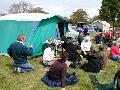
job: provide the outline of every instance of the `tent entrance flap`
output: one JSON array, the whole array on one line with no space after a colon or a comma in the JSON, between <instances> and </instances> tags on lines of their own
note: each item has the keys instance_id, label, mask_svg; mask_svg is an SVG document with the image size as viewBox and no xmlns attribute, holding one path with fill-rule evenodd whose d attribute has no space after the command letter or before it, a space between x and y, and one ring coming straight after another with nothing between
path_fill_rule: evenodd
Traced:
<instances>
[{"instance_id":1,"label":"tent entrance flap","mask_svg":"<svg viewBox=\"0 0 120 90\"><path fill-rule=\"evenodd\" d=\"M60 36L60 37L64 36L64 22L59 22L58 25Z\"/></svg>"}]
</instances>

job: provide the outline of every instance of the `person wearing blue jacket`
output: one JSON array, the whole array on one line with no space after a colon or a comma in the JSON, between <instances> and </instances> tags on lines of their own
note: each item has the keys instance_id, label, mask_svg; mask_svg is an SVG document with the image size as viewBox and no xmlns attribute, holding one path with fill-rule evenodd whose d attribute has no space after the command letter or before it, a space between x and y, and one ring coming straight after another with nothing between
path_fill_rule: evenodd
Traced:
<instances>
[{"instance_id":1,"label":"person wearing blue jacket","mask_svg":"<svg viewBox=\"0 0 120 90\"><path fill-rule=\"evenodd\" d=\"M32 65L28 63L27 58L28 56L32 56L33 52L33 49L31 44L29 47L28 47L24 45L25 39L26 41L26 36L24 34L20 34L17 39L17 42L12 43L9 47L7 51L8 51L9 56L13 59L15 68L14 69L15 72L18 73L22 72L33 71L34 70Z\"/></svg>"}]
</instances>

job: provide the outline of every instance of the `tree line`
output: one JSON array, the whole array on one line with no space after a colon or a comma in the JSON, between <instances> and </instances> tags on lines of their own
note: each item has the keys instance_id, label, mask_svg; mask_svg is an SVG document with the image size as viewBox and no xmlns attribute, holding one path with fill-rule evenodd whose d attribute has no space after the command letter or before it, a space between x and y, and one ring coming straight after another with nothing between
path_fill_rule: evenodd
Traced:
<instances>
[{"instance_id":1,"label":"tree line","mask_svg":"<svg viewBox=\"0 0 120 90\"><path fill-rule=\"evenodd\" d=\"M120 26L120 0L103 0L102 3L102 5L99 11L99 18L102 20L104 20L112 24L113 28L115 26Z\"/></svg>"},{"instance_id":2,"label":"tree line","mask_svg":"<svg viewBox=\"0 0 120 90\"><path fill-rule=\"evenodd\" d=\"M85 22L89 24L90 23L91 23L96 20L103 20L108 22L112 24L113 28L115 26L120 26L120 0L103 0L102 3L102 4L99 10L99 15L97 16L92 17L94 18L90 18L87 13L87 12L82 9L79 9L71 14L69 21L70 23L74 25L78 23L79 22ZM41 13L48 14L48 12L44 11L43 8L39 7L33 7L33 5L24 1L20 1L22 2L12 4L9 8L8 10L9 14L20 13ZM0 15L2 16L6 14L2 13Z\"/></svg>"},{"instance_id":3,"label":"tree line","mask_svg":"<svg viewBox=\"0 0 120 90\"><path fill-rule=\"evenodd\" d=\"M34 6L30 3L24 1L20 1L22 2L12 4L9 8L8 11L9 14L22 13L41 13L48 14L48 12L44 11L43 8L39 7L32 7ZM73 12L71 16L70 17L69 22L74 25L78 22L87 22L88 16L88 14L82 9L78 9L77 11ZM7 14L1 13L0 16L3 16Z\"/></svg>"}]
</instances>

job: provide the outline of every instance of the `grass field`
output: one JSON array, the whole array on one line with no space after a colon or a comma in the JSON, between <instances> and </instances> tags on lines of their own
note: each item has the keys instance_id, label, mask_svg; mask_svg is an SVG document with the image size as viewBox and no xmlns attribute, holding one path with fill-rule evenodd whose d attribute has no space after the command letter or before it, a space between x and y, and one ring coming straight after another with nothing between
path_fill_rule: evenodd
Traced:
<instances>
[{"instance_id":1,"label":"grass field","mask_svg":"<svg viewBox=\"0 0 120 90\"><path fill-rule=\"evenodd\" d=\"M13 62L11 58L3 56L0 56L0 90L60 90L60 88L52 88L45 85L40 79L45 73L48 69L49 68L45 68L39 63L42 59L42 57L34 58L33 59L29 61L35 68L35 71L33 72L21 73L20 75L16 74L13 74L12 69L13 68L12 65ZM67 86L67 90L98 90L97 86L94 86L91 82L90 77L89 79L89 75L93 74L95 73L89 73L85 72L82 70L78 68L76 69L69 68L68 71L70 72L74 72L72 71L76 72L79 79L79 82L73 85ZM108 63L107 67L106 72L102 72L95 74L97 78L101 84L109 84L113 82L113 79L114 75L119 68L119 65L120 63L111 61L110 59L108 62ZM117 65L117 69L116 67Z\"/></svg>"}]
</instances>

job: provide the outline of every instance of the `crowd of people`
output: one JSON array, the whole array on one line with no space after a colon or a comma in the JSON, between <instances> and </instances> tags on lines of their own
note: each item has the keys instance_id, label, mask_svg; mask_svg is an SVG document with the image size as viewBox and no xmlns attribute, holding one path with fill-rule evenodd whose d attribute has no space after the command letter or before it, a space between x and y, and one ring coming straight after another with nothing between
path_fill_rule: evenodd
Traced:
<instances>
[{"instance_id":1,"label":"crowd of people","mask_svg":"<svg viewBox=\"0 0 120 90\"><path fill-rule=\"evenodd\" d=\"M113 39L111 38L106 38L104 33L100 33L95 36L96 44L92 42L94 42L92 38L93 37L90 37L88 33L85 33L85 34L81 31L76 39L73 39L66 36L66 33L62 38L61 36L61 40L65 43L61 44L62 50L59 56L61 57L56 57L55 52L55 44L53 43L49 44L51 45L45 49L43 55L43 64L45 67L49 67L49 70L41 80L46 84L49 86L54 87L52 86L62 87L61 90L66 90L65 87L66 85L70 85L75 83L78 82L78 79L75 72L71 74L69 73L67 69L70 67L74 68L78 68L82 69L86 72L98 73L98 72L107 70L106 69L106 65L107 65L108 58L110 58L115 61L120 61L120 56L118 40L114 41L113 40L110 49L110 55L107 55L106 53L106 49L107 43L110 41L107 39ZM34 67L30 64L28 62L27 56L32 56L33 52L33 46L31 45L28 46L30 47L25 46L24 43L26 39L26 35L22 34L18 36L17 40L18 41L13 43L9 46L8 51L9 56L13 59L15 68L14 67L14 72L17 73L21 73L30 71L34 71ZM84 60L86 62L83 64L80 62Z\"/></svg>"}]
</instances>

